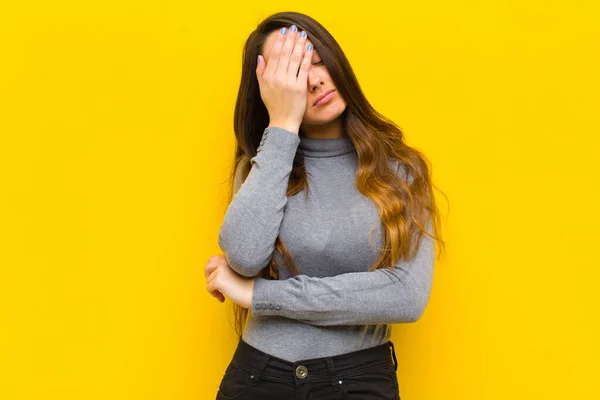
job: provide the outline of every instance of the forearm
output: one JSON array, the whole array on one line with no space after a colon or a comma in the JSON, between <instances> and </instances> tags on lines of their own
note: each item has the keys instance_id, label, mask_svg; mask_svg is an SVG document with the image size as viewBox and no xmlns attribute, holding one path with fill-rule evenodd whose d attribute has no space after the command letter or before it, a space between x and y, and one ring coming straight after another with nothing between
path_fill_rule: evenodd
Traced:
<instances>
[{"instance_id":1,"label":"forearm","mask_svg":"<svg viewBox=\"0 0 600 400\"><path fill-rule=\"evenodd\" d=\"M226 257L231 268L240 274L248 277L257 275L269 262L273 254L287 199L287 189L293 162L300 139L297 134L276 126L270 126L265 130L256 156L251 159L252 167L248 176L234 196L226 211L219 233L218 242Z\"/></svg>"},{"instance_id":2,"label":"forearm","mask_svg":"<svg viewBox=\"0 0 600 400\"><path fill-rule=\"evenodd\" d=\"M315 325L350 325L407 323L417 321L423 313L429 300L432 284L435 248L433 240L425 235L416 256L408 262L399 262L393 270L381 269L370 272L353 272L330 277L319 278L300 275L284 280L269 280L257 278L254 286L252 302L252 311L254 316L278 315Z\"/></svg>"}]
</instances>

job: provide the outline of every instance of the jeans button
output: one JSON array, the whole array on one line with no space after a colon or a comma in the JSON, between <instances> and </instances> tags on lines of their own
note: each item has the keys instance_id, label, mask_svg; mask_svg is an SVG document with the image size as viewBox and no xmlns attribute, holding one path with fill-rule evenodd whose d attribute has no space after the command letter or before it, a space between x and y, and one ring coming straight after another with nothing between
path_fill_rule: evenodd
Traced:
<instances>
[{"instance_id":1,"label":"jeans button","mask_svg":"<svg viewBox=\"0 0 600 400\"><path fill-rule=\"evenodd\" d=\"M304 366L301 365L296 368L296 376L301 379L305 379L308 374L307 368Z\"/></svg>"}]
</instances>

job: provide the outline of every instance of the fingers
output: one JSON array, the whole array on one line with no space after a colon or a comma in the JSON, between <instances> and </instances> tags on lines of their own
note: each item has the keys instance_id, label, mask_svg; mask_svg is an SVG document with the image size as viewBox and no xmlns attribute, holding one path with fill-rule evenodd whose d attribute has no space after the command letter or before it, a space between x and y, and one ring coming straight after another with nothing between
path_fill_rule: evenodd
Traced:
<instances>
[{"instance_id":1,"label":"fingers","mask_svg":"<svg viewBox=\"0 0 600 400\"><path fill-rule=\"evenodd\" d=\"M211 295L221 302L223 302L225 301L225 297L222 293L217 290L210 293Z\"/></svg>"},{"instance_id":2,"label":"fingers","mask_svg":"<svg viewBox=\"0 0 600 400\"><path fill-rule=\"evenodd\" d=\"M296 47L298 33L295 25L291 25L290 29L286 35L287 36L279 55L279 60L277 68L276 73L280 74L284 76L288 74L288 69L290 62L290 58L293 52Z\"/></svg>"},{"instance_id":3,"label":"fingers","mask_svg":"<svg viewBox=\"0 0 600 400\"><path fill-rule=\"evenodd\" d=\"M289 63L287 71L289 78L295 82L298 73L298 69L301 62L305 53L305 49L306 47L305 43L307 39L307 35L305 31L301 31L297 36L295 42L295 46L289 60Z\"/></svg>"},{"instance_id":4,"label":"fingers","mask_svg":"<svg viewBox=\"0 0 600 400\"><path fill-rule=\"evenodd\" d=\"M207 291L214 297L221 302L224 302L225 296L219 291L217 287L219 282L216 278L219 273L218 268L221 263L226 260L224 254L221 254L210 257L206 265L205 270L205 277L207 280Z\"/></svg>"},{"instance_id":5,"label":"fingers","mask_svg":"<svg viewBox=\"0 0 600 400\"><path fill-rule=\"evenodd\" d=\"M225 299L224 295L219 291L219 281L217 278L219 273L218 269L211 273L207 279L207 283L206 290L214 297L220 301L223 302Z\"/></svg>"},{"instance_id":6,"label":"fingers","mask_svg":"<svg viewBox=\"0 0 600 400\"><path fill-rule=\"evenodd\" d=\"M213 261L210 261L206 264L205 269L205 278L207 278L211 275L213 271L217 269L219 264Z\"/></svg>"},{"instance_id":7,"label":"fingers","mask_svg":"<svg viewBox=\"0 0 600 400\"><path fill-rule=\"evenodd\" d=\"M300 66L297 79L299 83L300 82L306 83L308 78L308 73L310 69L312 60L313 50L312 44L309 44L310 50L307 49L304 53L301 65ZM303 45L303 47L307 47L306 41Z\"/></svg>"},{"instance_id":8,"label":"fingers","mask_svg":"<svg viewBox=\"0 0 600 400\"><path fill-rule=\"evenodd\" d=\"M225 297L220 291L216 290L208 292L215 298L221 302L223 302L225 301Z\"/></svg>"},{"instance_id":9,"label":"fingers","mask_svg":"<svg viewBox=\"0 0 600 400\"><path fill-rule=\"evenodd\" d=\"M207 281L207 290L211 291L218 290L220 289L219 284L219 280L218 278L221 271L217 268L208 276Z\"/></svg>"},{"instance_id":10,"label":"fingers","mask_svg":"<svg viewBox=\"0 0 600 400\"><path fill-rule=\"evenodd\" d=\"M209 257L209 258L205 267L205 278L209 278L208 277L219 265L224 264L228 264L228 262L224 254L220 254L213 256Z\"/></svg>"},{"instance_id":11,"label":"fingers","mask_svg":"<svg viewBox=\"0 0 600 400\"><path fill-rule=\"evenodd\" d=\"M278 66L281 51L287 37L287 28L282 28L278 34L278 38L271 50L269 54L269 59L268 57L266 68L264 72L266 74L274 74Z\"/></svg>"}]
</instances>

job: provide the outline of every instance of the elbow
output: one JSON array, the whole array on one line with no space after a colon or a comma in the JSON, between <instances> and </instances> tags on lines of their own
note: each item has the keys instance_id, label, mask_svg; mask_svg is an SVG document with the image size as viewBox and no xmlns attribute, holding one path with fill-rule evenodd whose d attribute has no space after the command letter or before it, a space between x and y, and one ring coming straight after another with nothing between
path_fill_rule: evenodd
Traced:
<instances>
[{"instance_id":1,"label":"elbow","mask_svg":"<svg viewBox=\"0 0 600 400\"><path fill-rule=\"evenodd\" d=\"M424 275L419 276L413 275L410 280L411 284L405 286L406 291L404 296L398 299L404 303L400 309L406 310L403 316L406 320L402 322L414 323L418 321L424 314L430 299L432 288L433 262L429 262L424 264L427 268Z\"/></svg>"},{"instance_id":2,"label":"elbow","mask_svg":"<svg viewBox=\"0 0 600 400\"><path fill-rule=\"evenodd\" d=\"M243 246L229 246L228 242L223 234L223 230L219 234L218 243L226 258L228 263L232 270L245 277L252 277L257 276L264 267L268 265L270 258L264 257L259 257L256 253L245 250Z\"/></svg>"},{"instance_id":3,"label":"elbow","mask_svg":"<svg viewBox=\"0 0 600 400\"><path fill-rule=\"evenodd\" d=\"M411 310L407 313L406 317L406 321L404 322L410 323L414 323L418 321L424 313L425 309L425 307L418 305L416 305L411 308Z\"/></svg>"},{"instance_id":4,"label":"elbow","mask_svg":"<svg viewBox=\"0 0 600 400\"><path fill-rule=\"evenodd\" d=\"M425 311L429 302L429 292L425 293L415 294L409 303L407 308L405 303L404 311L399 319L401 323L415 323L421 318Z\"/></svg>"},{"instance_id":5,"label":"elbow","mask_svg":"<svg viewBox=\"0 0 600 400\"><path fill-rule=\"evenodd\" d=\"M408 318L408 322L413 323L418 321L422 317L425 312L427 308L427 304L429 304L429 293L425 293L425 294L418 296L413 299L413 304L409 313Z\"/></svg>"},{"instance_id":6,"label":"elbow","mask_svg":"<svg viewBox=\"0 0 600 400\"><path fill-rule=\"evenodd\" d=\"M256 260L248 259L240 256L240 254L235 254L225 253L228 263L232 269L240 275L244 276L249 278L257 276L260 272L267 264L260 262L256 262Z\"/></svg>"}]
</instances>

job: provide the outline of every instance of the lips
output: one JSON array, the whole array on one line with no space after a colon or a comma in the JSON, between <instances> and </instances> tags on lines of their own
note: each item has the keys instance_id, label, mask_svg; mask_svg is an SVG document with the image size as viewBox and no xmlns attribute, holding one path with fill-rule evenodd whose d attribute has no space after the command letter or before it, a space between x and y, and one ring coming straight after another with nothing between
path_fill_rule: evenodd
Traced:
<instances>
[{"instance_id":1,"label":"lips","mask_svg":"<svg viewBox=\"0 0 600 400\"><path fill-rule=\"evenodd\" d=\"M330 93L336 91L333 89L327 91L322 94L314 101L313 106L319 101Z\"/></svg>"}]
</instances>

